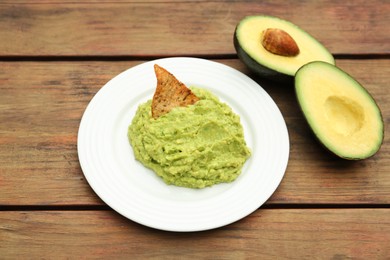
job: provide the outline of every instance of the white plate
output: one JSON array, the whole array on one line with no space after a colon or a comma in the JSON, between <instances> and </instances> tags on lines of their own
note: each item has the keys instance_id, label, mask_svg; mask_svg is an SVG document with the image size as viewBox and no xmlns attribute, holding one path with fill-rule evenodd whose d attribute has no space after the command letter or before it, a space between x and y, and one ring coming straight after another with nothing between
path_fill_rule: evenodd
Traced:
<instances>
[{"instance_id":1,"label":"white plate","mask_svg":"<svg viewBox=\"0 0 390 260\"><path fill-rule=\"evenodd\" d=\"M248 215L260 207L275 191L282 179L287 165L289 153L289 140L286 125L278 108L269 95L255 82L241 72L222 64L201 59L181 57L183 58L168 58L147 62L129 69L116 76L100 89L88 105L81 121L78 136L78 153L81 166L87 181L100 198L117 212L134 221L153 228L171 231L196 231L212 229L232 223ZM156 83L153 65L158 64L168 70L188 86L195 86L205 88L217 95L223 101L230 105L235 112L240 115L247 143L253 153L246 163L240 176L232 183L215 185L211 187L197 190L166 185L156 174L135 160L132 149L127 138L127 130L137 109L138 105L152 98Z\"/></svg>"}]
</instances>

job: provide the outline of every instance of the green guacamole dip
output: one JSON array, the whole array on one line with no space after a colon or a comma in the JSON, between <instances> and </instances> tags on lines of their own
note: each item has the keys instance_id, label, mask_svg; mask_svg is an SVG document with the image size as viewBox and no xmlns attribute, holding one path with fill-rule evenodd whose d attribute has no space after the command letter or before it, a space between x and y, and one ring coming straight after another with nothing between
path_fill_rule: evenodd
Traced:
<instances>
[{"instance_id":1,"label":"green guacamole dip","mask_svg":"<svg viewBox=\"0 0 390 260\"><path fill-rule=\"evenodd\" d=\"M139 106L135 116L128 130L128 137L136 158L145 166L151 169L168 184L192 188L202 188L224 182L232 182L238 177L246 160L251 155L245 141L239 116L234 113L228 105L220 102L218 98L206 90L192 87L191 89L200 99L196 104L185 107L176 107L168 113L156 119L151 117L151 100Z\"/></svg>"}]
</instances>

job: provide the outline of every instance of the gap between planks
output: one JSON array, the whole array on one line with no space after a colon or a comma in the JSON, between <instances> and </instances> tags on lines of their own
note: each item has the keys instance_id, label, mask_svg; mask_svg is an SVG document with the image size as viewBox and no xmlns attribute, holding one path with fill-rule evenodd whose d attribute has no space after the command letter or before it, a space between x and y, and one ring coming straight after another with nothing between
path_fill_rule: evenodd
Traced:
<instances>
[{"instance_id":1,"label":"gap between planks","mask_svg":"<svg viewBox=\"0 0 390 260\"><path fill-rule=\"evenodd\" d=\"M236 54L220 54L210 55L189 54L185 55L118 55L112 56L108 55L92 56L79 56L75 55L51 56L0 56L0 62L20 62L27 61L25 62L36 61L42 62L61 61L108 61L110 62L115 61L131 61L152 60L164 58L177 57L190 57L208 59L234 59L238 58ZM344 60L364 60L375 59L377 60L390 59L390 53L385 53L381 54L337 54L333 55L335 59Z\"/></svg>"},{"instance_id":2,"label":"gap between planks","mask_svg":"<svg viewBox=\"0 0 390 260\"><path fill-rule=\"evenodd\" d=\"M0 211L87 211L108 210L112 210L108 205L0 205ZM278 209L282 210L289 209L386 209L390 208L390 204L271 204L269 205L263 205L260 209Z\"/></svg>"}]
</instances>

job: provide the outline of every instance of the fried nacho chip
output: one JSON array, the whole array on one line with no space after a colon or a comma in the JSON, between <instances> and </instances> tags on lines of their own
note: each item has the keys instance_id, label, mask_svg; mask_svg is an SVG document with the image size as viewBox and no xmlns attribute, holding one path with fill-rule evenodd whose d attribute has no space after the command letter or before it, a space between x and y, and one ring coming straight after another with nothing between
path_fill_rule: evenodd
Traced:
<instances>
[{"instance_id":1,"label":"fried nacho chip","mask_svg":"<svg viewBox=\"0 0 390 260\"><path fill-rule=\"evenodd\" d=\"M154 68L157 80L157 86L153 97L151 109L152 111L152 117L156 119L157 118L169 112L176 107L183 107L194 104L200 99L188 88L173 75L165 69L155 64Z\"/></svg>"}]
</instances>

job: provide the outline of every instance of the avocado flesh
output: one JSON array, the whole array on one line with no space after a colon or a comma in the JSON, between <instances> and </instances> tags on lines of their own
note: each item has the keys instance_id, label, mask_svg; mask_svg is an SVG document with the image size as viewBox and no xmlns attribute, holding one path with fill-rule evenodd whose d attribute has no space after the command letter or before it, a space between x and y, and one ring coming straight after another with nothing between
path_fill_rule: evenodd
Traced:
<instances>
[{"instance_id":1,"label":"avocado flesh","mask_svg":"<svg viewBox=\"0 0 390 260\"><path fill-rule=\"evenodd\" d=\"M306 32L301 29L292 23L272 16L247 16L239 22L236 28L234 36L234 44L238 57L252 70L256 73L261 75L270 77L287 75L290 79L301 66L312 61L324 61L335 65L333 55L320 43ZM296 42L300 50L299 55L292 57L283 56L271 53L264 48L261 42L262 32L269 28L275 28L280 29L288 33Z\"/></svg>"},{"instance_id":2,"label":"avocado flesh","mask_svg":"<svg viewBox=\"0 0 390 260\"><path fill-rule=\"evenodd\" d=\"M357 81L339 68L328 63L316 61L305 65L296 72L295 79L295 89L299 105L309 125L320 142L330 151L341 158L353 160L365 159L372 156L379 150L384 138L384 130L383 119L379 108L373 98L364 87L360 85Z\"/></svg>"}]
</instances>

